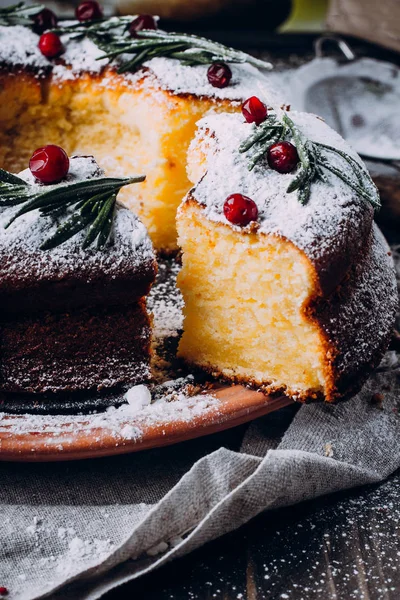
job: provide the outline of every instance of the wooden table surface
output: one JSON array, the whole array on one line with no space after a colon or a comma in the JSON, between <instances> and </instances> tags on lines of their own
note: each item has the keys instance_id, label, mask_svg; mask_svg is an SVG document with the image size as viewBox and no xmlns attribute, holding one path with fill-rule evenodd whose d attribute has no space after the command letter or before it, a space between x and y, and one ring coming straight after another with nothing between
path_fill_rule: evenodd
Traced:
<instances>
[{"instance_id":1,"label":"wooden table surface","mask_svg":"<svg viewBox=\"0 0 400 600\"><path fill-rule=\"evenodd\" d=\"M382 484L322 498L292 507L264 513L240 529L207 545L188 556L170 563L158 570L105 596L105 600L120 600L130 598L152 600L348 600L398 600L400 596L400 472Z\"/></svg>"}]
</instances>

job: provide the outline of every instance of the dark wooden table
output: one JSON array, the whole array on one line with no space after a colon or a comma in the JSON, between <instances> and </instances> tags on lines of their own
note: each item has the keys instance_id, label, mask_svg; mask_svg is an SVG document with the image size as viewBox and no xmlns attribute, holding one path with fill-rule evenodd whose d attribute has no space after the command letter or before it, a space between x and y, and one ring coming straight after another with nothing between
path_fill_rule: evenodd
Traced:
<instances>
[{"instance_id":1,"label":"dark wooden table","mask_svg":"<svg viewBox=\"0 0 400 600\"><path fill-rule=\"evenodd\" d=\"M351 491L263 514L238 530L209 544L186 557L176 560L156 571L105 596L105 600L120 600L130 598L152 600L278 600L398 600L400 596L400 472L381 485Z\"/></svg>"},{"instance_id":2,"label":"dark wooden table","mask_svg":"<svg viewBox=\"0 0 400 600\"><path fill-rule=\"evenodd\" d=\"M170 563L160 569L105 596L106 600L120 600L128 598L152 600L350 600L400 600L400 471L381 485L349 491L280 510L264 513L240 529L209 544L188 556ZM278 61L288 60L292 66L311 58L313 36L268 36L269 45ZM398 63L400 57L365 44L365 54ZM398 240L398 226L392 222L392 228L387 228L387 219L383 219L386 236L393 242ZM235 43L226 33L217 37L226 43ZM261 38L257 44L258 49L266 49ZM241 437L239 431L234 436Z\"/></svg>"}]
</instances>

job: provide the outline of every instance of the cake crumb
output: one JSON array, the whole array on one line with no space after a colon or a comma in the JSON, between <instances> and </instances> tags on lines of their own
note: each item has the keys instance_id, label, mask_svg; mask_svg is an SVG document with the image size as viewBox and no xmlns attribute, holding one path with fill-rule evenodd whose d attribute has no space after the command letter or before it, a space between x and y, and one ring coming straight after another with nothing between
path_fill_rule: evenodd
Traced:
<instances>
[{"instance_id":1,"label":"cake crumb","mask_svg":"<svg viewBox=\"0 0 400 600\"><path fill-rule=\"evenodd\" d=\"M326 443L324 448L325 450L325 456L331 458L333 457L333 448L331 443L329 442L327 443Z\"/></svg>"},{"instance_id":2,"label":"cake crumb","mask_svg":"<svg viewBox=\"0 0 400 600\"><path fill-rule=\"evenodd\" d=\"M131 387L124 396L128 403L130 407L130 412L132 413L139 412L143 407L148 406L151 402L151 394L149 389L144 385L142 384Z\"/></svg>"},{"instance_id":3,"label":"cake crumb","mask_svg":"<svg viewBox=\"0 0 400 600\"><path fill-rule=\"evenodd\" d=\"M371 397L371 401L370 399L371 404L375 406L381 410L383 410L383 402L384 398L383 394L379 393L374 393Z\"/></svg>"},{"instance_id":4,"label":"cake crumb","mask_svg":"<svg viewBox=\"0 0 400 600\"><path fill-rule=\"evenodd\" d=\"M168 549L168 544L165 542L160 542L160 543L151 548L147 550L147 554L150 556L155 556L164 552Z\"/></svg>"}]
</instances>

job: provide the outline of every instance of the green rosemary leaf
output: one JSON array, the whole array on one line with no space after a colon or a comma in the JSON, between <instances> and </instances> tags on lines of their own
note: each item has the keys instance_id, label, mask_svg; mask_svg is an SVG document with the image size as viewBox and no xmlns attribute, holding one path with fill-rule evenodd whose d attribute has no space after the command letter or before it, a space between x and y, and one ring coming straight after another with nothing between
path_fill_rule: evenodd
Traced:
<instances>
[{"instance_id":1,"label":"green rosemary leaf","mask_svg":"<svg viewBox=\"0 0 400 600\"><path fill-rule=\"evenodd\" d=\"M328 171L338 177L362 198L368 201L376 209L380 208L379 194L367 171L350 155L334 147L318 142L314 142L306 138L286 112L279 123L276 115L270 114L264 123L258 126L255 132L239 146L239 152L243 153L253 149L249 157L248 169L252 170L257 162L263 157L272 143L287 138L293 140L299 157L300 167L288 187L287 193L297 192L298 199L301 204L306 204L310 197L312 184L316 180L329 185L329 180L324 171ZM333 153L347 164L347 170L341 170L329 162L326 154Z\"/></svg>"},{"instance_id":2,"label":"green rosemary leaf","mask_svg":"<svg viewBox=\"0 0 400 600\"><path fill-rule=\"evenodd\" d=\"M210 64L212 61L212 59L207 51L196 51L189 49L180 51L178 50L171 52L170 57L179 60L183 64L189 66L193 66L203 64Z\"/></svg>"},{"instance_id":3,"label":"green rosemary leaf","mask_svg":"<svg viewBox=\"0 0 400 600\"><path fill-rule=\"evenodd\" d=\"M133 58L122 65L117 69L117 73L121 74L130 71L135 70L136 66L138 66L147 60L148 54L148 49L146 49L139 53Z\"/></svg>"},{"instance_id":4,"label":"green rosemary leaf","mask_svg":"<svg viewBox=\"0 0 400 600\"><path fill-rule=\"evenodd\" d=\"M248 166L248 170L252 171L256 164L265 156L268 146L273 144L277 142L281 139L281 135L280 130L273 130L265 137L260 141L260 148L252 156L249 162Z\"/></svg>"},{"instance_id":5,"label":"green rosemary leaf","mask_svg":"<svg viewBox=\"0 0 400 600\"><path fill-rule=\"evenodd\" d=\"M0 169L0 184L10 184L22 186L28 186L28 185L24 180L17 176L9 172L2 169Z\"/></svg>"},{"instance_id":6,"label":"green rosemary leaf","mask_svg":"<svg viewBox=\"0 0 400 600\"><path fill-rule=\"evenodd\" d=\"M108 239L112 225L117 195L122 187L130 184L144 181L146 176L117 178L101 177L75 182L66 181L57 185L40 186L27 184L19 178L5 171L0 170L0 207L22 205L4 227L8 228L17 218L34 210L38 210L40 217L52 218L53 222L64 214L69 217L57 228L54 234L43 243L41 248L45 250L58 246L83 229L91 225L82 247L86 247L99 237L98 247L104 246Z\"/></svg>"},{"instance_id":7,"label":"green rosemary leaf","mask_svg":"<svg viewBox=\"0 0 400 600\"><path fill-rule=\"evenodd\" d=\"M102 229L100 232L97 243L97 248L102 249L106 245L110 235L112 227L115 210L116 201L112 206L110 211L107 216Z\"/></svg>"},{"instance_id":8,"label":"green rosemary leaf","mask_svg":"<svg viewBox=\"0 0 400 600\"><path fill-rule=\"evenodd\" d=\"M39 210L40 216L55 216L59 212L65 212L66 208L76 203L76 199L71 197L70 201L56 201L49 203L45 206L41 207Z\"/></svg>"},{"instance_id":9,"label":"green rosemary leaf","mask_svg":"<svg viewBox=\"0 0 400 600\"><path fill-rule=\"evenodd\" d=\"M309 180L310 180L310 174L308 170L303 168L300 168L300 169L294 178L289 185L286 191L289 193L299 189L302 186Z\"/></svg>"},{"instance_id":10,"label":"green rosemary leaf","mask_svg":"<svg viewBox=\"0 0 400 600\"><path fill-rule=\"evenodd\" d=\"M374 189L375 195L378 196L378 200L379 204L379 193L375 185L371 179L368 172L351 156L345 152L331 146L317 142L316 145L323 149L333 153L339 156L345 160L352 168L353 172L357 179L360 186L363 187L366 185L370 185L371 189Z\"/></svg>"},{"instance_id":11,"label":"green rosemary leaf","mask_svg":"<svg viewBox=\"0 0 400 600\"><path fill-rule=\"evenodd\" d=\"M319 147L334 153L338 155L342 158L344 159L350 164L356 167L367 174L367 171L350 155L339 149L321 142L314 142L315 145Z\"/></svg>"},{"instance_id":12,"label":"green rosemary leaf","mask_svg":"<svg viewBox=\"0 0 400 600\"><path fill-rule=\"evenodd\" d=\"M311 180L307 180L298 191L298 198L299 202L303 205L307 204L309 200L311 192Z\"/></svg>"},{"instance_id":13,"label":"green rosemary leaf","mask_svg":"<svg viewBox=\"0 0 400 600\"><path fill-rule=\"evenodd\" d=\"M103 228L108 216L116 201L116 193L104 199L98 210L97 215L91 226L85 239L83 243L83 247L85 248L91 244L101 232Z\"/></svg>"},{"instance_id":14,"label":"green rosemary leaf","mask_svg":"<svg viewBox=\"0 0 400 600\"><path fill-rule=\"evenodd\" d=\"M49 237L40 247L41 250L48 250L59 246L87 226L91 221L91 214L83 215L80 213L75 213L67 220L63 224L59 226L53 236Z\"/></svg>"},{"instance_id":15,"label":"green rosemary leaf","mask_svg":"<svg viewBox=\"0 0 400 600\"><path fill-rule=\"evenodd\" d=\"M32 28L34 25L33 18L46 7L40 4L26 5L22 2L5 8L0 8L0 25L5 26L11 26L20 25L27 26Z\"/></svg>"},{"instance_id":16,"label":"green rosemary leaf","mask_svg":"<svg viewBox=\"0 0 400 600\"><path fill-rule=\"evenodd\" d=\"M307 170L310 166L310 156L306 146L306 142L303 136L295 125L291 118L285 113L282 120L285 125L287 125L295 144L299 157L302 167Z\"/></svg>"},{"instance_id":17,"label":"green rosemary leaf","mask_svg":"<svg viewBox=\"0 0 400 600\"><path fill-rule=\"evenodd\" d=\"M336 175L339 178L349 187L364 199L371 203L373 207L377 209L381 208L379 196L377 198L368 193L364 188L359 185L355 184L342 170L338 169L325 160L321 165L322 167Z\"/></svg>"},{"instance_id":18,"label":"green rosemary leaf","mask_svg":"<svg viewBox=\"0 0 400 600\"><path fill-rule=\"evenodd\" d=\"M328 184L329 182L328 178L327 177L323 171L320 165L317 165L316 169L315 178L323 183Z\"/></svg>"},{"instance_id":19,"label":"green rosemary leaf","mask_svg":"<svg viewBox=\"0 0 400 600\"><path fill-rule=\"evenodd\" d=\"M281 133L283 132L283 127L279 124L275 124L275 120L271 121L269 117L266 122L259 126L257 128L254 134L250 136L245 141L240 144L239 148L239 152L243 153L249 150L253 146L257 143L260 143L265 136L271 131L275 131Z\"/></svg>"},{"instance_id":20,"label":"green rosemary leaf","mask_svg":"<svg viewBox=\"0 0 400 600\"><path fill-rule=\"evenodd\" d=\"M131 17L114 17L114 18L85 23L75 23L53 29L56 34L69 34L73 37L89 37L104 53L98 60L106 58L113 59L121 56L118 70L120 73L137 68L147 60L154 57L159 56L174 58L186 64L194 65L199 64L209 64L219 61L235 63L248 63L260 68L271 68L270 64L256 58L245 53L201 37L188 34L171 33L160 30L142 30L134 38L129 35L128 30L131 21ZM132 58L125 60L125 55L136 55ZM144 52L146 49L152 52Z\"/></svg>"},{"instance_id":21,"label":"green rosemary leaf","mask_svg":"<svg viewBox=\"0 0 400 600\"><path fill-rule=\"evenodd\" d=\"M269 68L269 64L245 53L212 41L205 38L189 34L169 33L159 30L144 30L140 32L140 38L167 40L171 42L188 44L188 48L197 48L208 51L213 58L212 62L219 60L225 60L234 63L242 63L246 62L262 68Z\"/></svg>"},{"instance_id":22,"label":"green rosemary leaf","mask_svg":"<svg viewBox=\"0 0 400 600\"><path fill-rule=\"evenodd\" d=\"M43 192L36 189L32 196L10 220L6 225L6 228L19 217L33 210L44 207L56 201L67 201L75 195L78 201L89 194L93 196L98 193L119 191L121 187L134 183L144 181L145 176L132 178L112 178L100 177L73 183L67 182L64 184L49 186L45 186Z\"/></svg>"},{"instance_id":23,"label":"green rosemary leaf","mask_svg":"<svg viewBox=\"0 0 400 600\"><path fill-rule=\"evenodd\" d=\"M71 217L58 227L55 233L42 244L41 249L45 250L57 247L72 237L77 233L89 225L96 217L98 210L94 214L93 210L99 202L100 196L104 199L106 195L102 194L87 199L80 203L80 210L75 210Z\"/></svg>"},{"instance_id":24,"label":"green rosemary leaf","mask_svg":"<svg viewBox=\"0 0 400 600\"><path fill-rule=\"evenodd\" d=\"M27 188L23 186L14 186L4 184L0 186L0 207L15 206L21 204L26 201L29 196L27 192Z\"/></svg>"}]
</instances>

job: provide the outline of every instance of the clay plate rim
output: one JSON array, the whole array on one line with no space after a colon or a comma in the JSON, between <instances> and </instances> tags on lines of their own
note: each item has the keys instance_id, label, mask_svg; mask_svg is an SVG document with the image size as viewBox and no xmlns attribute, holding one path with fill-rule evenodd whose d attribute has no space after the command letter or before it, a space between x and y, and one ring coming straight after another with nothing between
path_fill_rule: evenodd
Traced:
<instances>
[{"instance_id":1,"label":"clay plate rim","mask_svg":"<svg viewBox=\"0 0 400 600\"><path fill-rule=\"evenodd\" d=\"M6 425L0 433L0 461L25 462L42 462L76 460L118 455L174 444L214 433L234 427L292 404L293 400L285 396L276 397L268 396L240 385L219 388L211 393L220 400L218 407L188 421L160 422L156 424L144 426L140 424L143 435L135 440L116 436L115 429L104 427L79 429L78 421L76 431L55 436L50 432L41 431L7 432ZM121 422L120 428L127 424L135 426L134 420ZM3 425L9 419L22 418L10 415L4 418ZM81 425L87 424L87 417L82 416ZM25 420L29 421L30 415L26 415Z\"/></svg>"}]
</instances>

